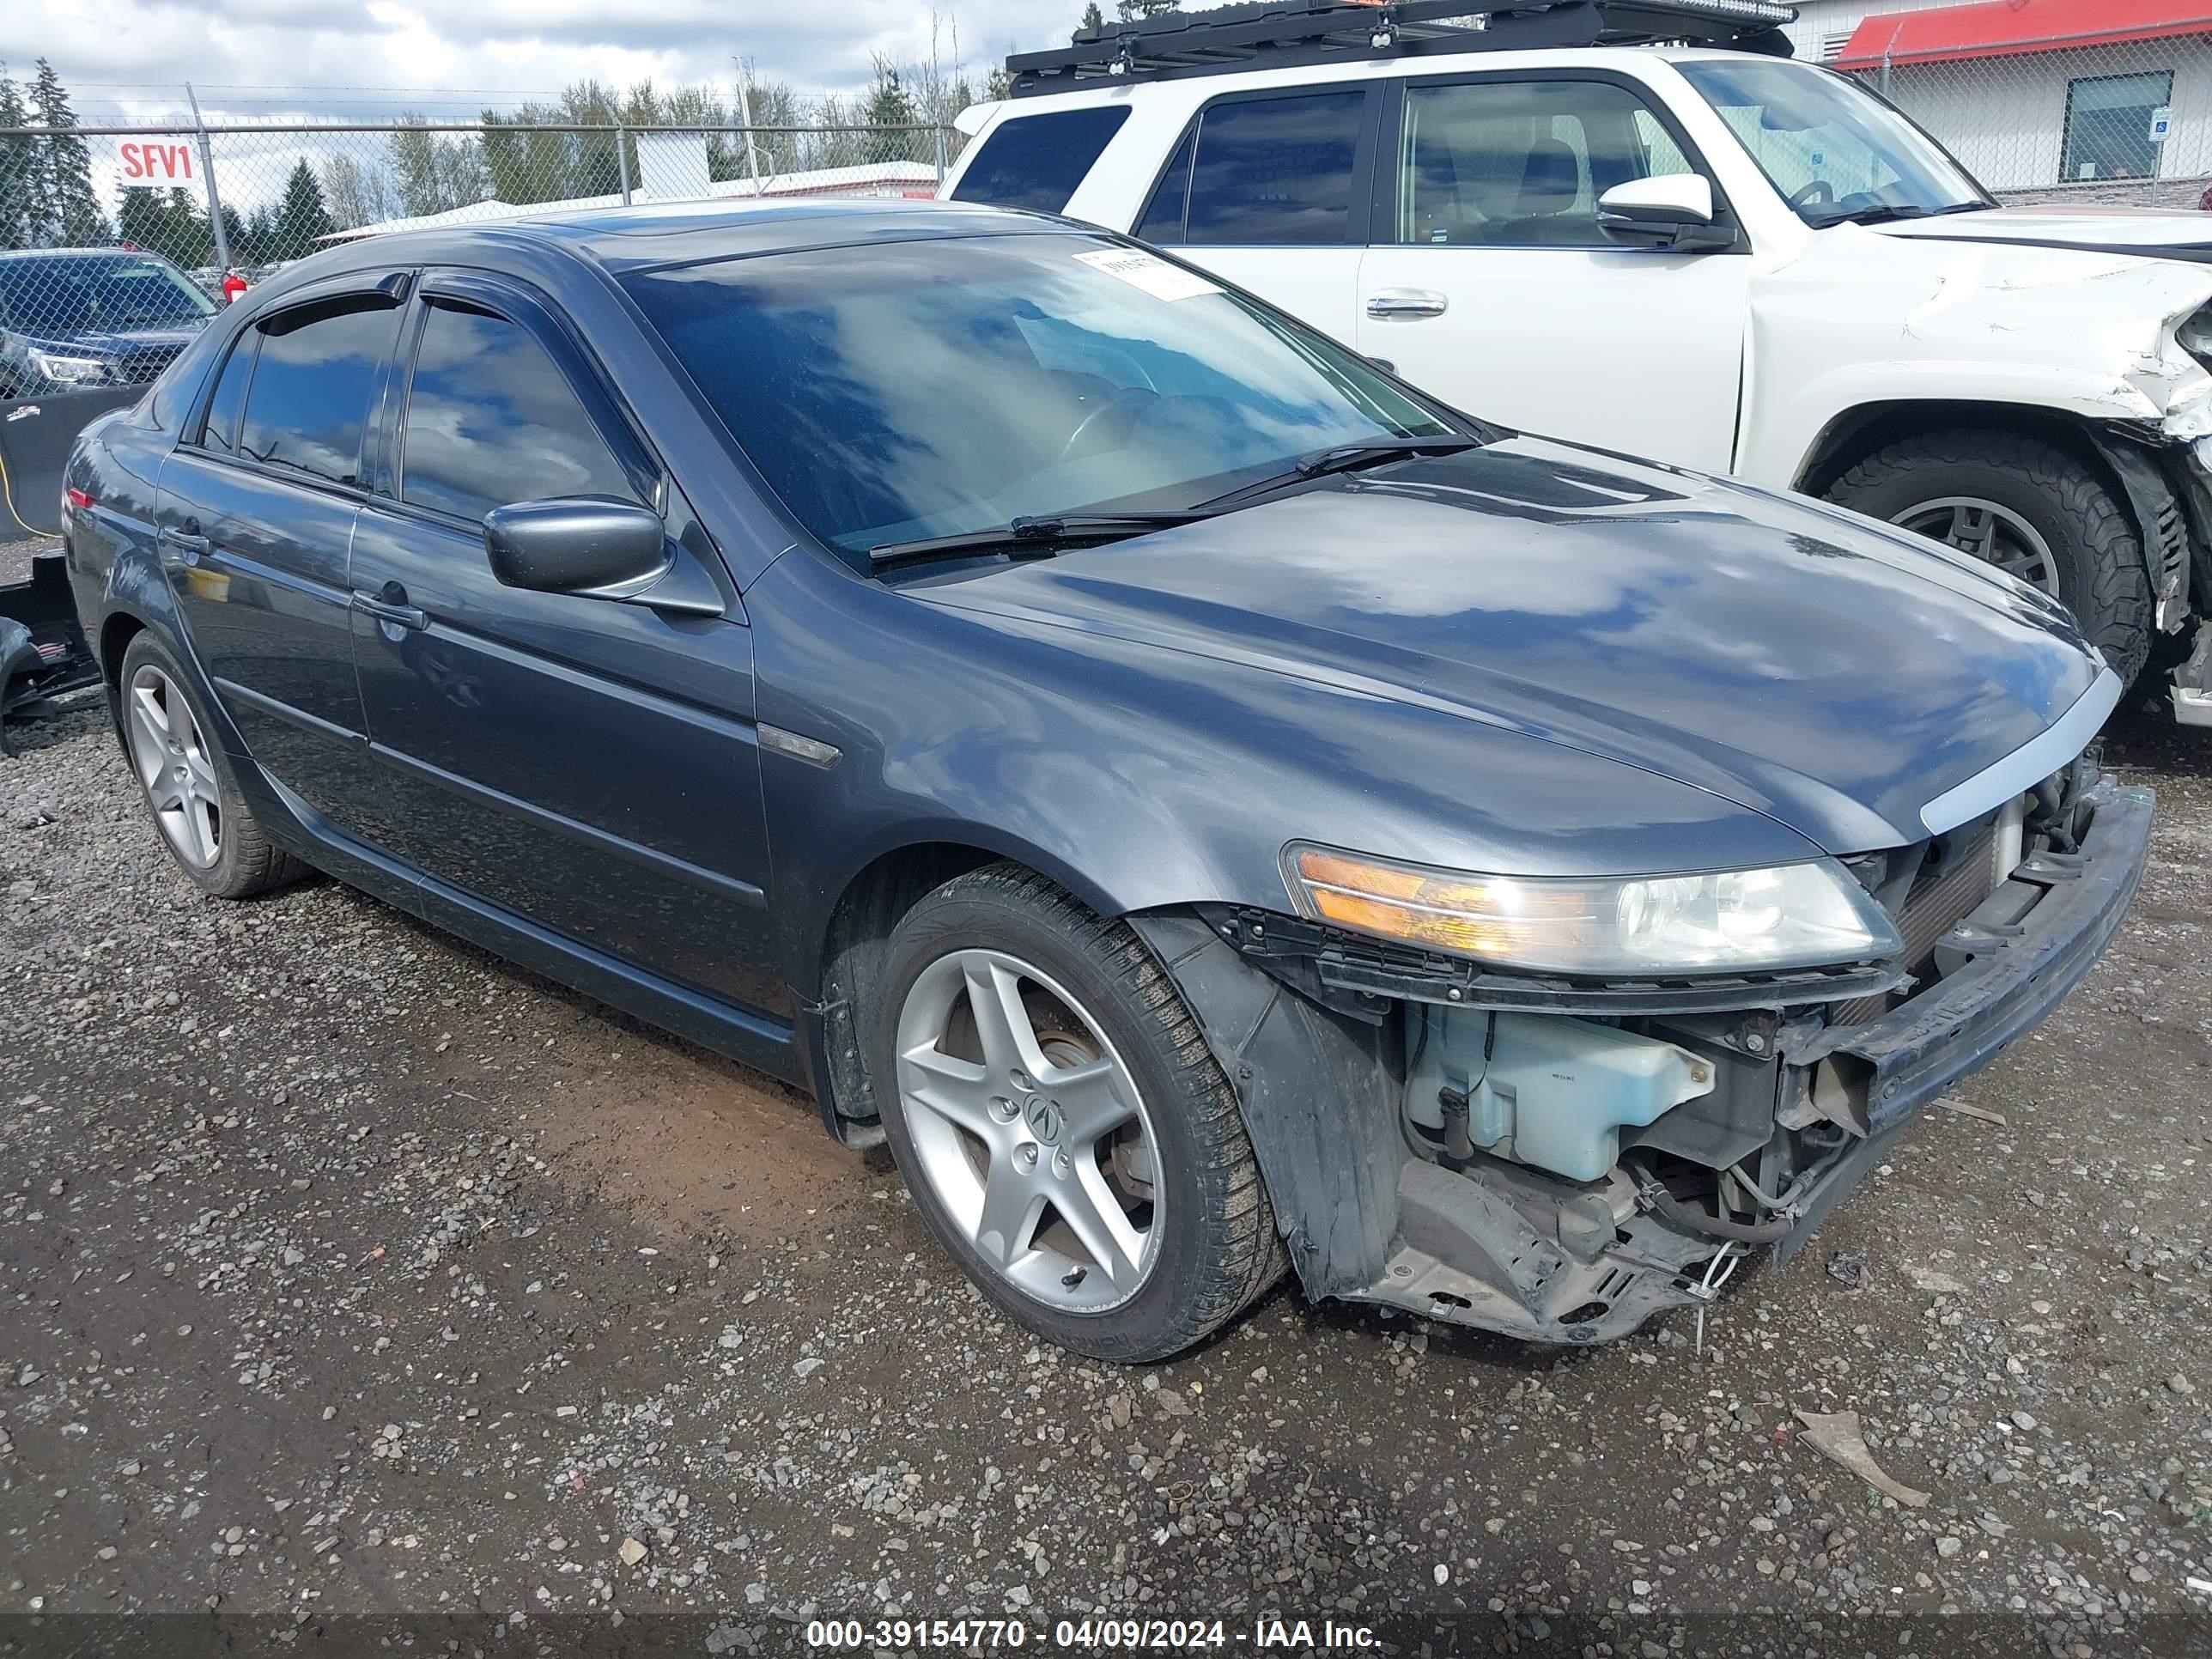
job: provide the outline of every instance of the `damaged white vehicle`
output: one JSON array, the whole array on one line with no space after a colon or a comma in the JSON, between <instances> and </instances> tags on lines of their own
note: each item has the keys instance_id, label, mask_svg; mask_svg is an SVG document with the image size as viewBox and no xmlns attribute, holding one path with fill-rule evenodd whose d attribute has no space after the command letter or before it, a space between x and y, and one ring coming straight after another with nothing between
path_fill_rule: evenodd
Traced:
<instances>
[{"instance_id":1,"label":"damaged white vehicle","mask_svg":"<svg viewBox=\"0 0 2212 1659\"><path fill-rule=\"evenodd\" d=\"M1455 405L1516 427L1830 499L1981 556L2066 603L2124 680L2168 678L2178 719L2212 726L2212 222L2202 214L2000 206L1935 140L1856 81L1786 58L1789 8L1746 0L1412 1L1382 8L1312 0L1168 15L1079 33L1071 47L1011 58L1013 97L962 118L978 136L945 187L951 197L1060 212L1160 243L1310 321Z\"/></svg>"}]
</instances>

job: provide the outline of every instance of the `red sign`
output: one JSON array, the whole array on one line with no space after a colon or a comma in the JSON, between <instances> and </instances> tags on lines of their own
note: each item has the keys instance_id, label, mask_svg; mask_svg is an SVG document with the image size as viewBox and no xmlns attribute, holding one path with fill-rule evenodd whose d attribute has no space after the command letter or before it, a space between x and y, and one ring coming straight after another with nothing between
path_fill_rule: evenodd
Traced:
<instances>
[{"instance_id":1,"label":"red sign","mask_svg":"<svg viewBox=\"0 0 2212 1659\"><path fill-rule=\"evenodd\" d=\"M193 145L186 141L125 141L119 145L120 183L126 187L189 184L194 179Z\"/></svg>"}]
</instances>

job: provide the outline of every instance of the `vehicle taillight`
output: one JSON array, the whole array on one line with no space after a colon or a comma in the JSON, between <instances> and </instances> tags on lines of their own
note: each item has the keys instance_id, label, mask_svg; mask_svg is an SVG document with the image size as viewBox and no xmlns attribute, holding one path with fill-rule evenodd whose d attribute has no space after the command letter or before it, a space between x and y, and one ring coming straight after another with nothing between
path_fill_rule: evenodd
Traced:
<instances>
[{"instance_id":1,"label":"vehicle taillight","mask_svg":"<svg viewBox=\"0 0 2212 1659\"><path fill-rule=\"evenodd\" d=\"M96 504L95 499L88 493L76 487L66 487L64 493L65 506L79 509L89 509Z\"/></svg>"}]
</instances>

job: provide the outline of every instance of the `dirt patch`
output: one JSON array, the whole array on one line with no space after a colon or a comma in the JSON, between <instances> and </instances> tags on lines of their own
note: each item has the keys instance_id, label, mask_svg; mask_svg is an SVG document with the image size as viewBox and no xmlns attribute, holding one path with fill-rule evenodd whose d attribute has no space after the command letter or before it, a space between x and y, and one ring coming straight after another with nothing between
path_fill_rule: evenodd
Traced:
<instances>
[{"instance_id":1,"label":"dirt patch","mask_svg":"<svg viewBox=\"0 0 2212 1659\"><path fill-rule=\"evenodd\" d=\"M866 1200L875 1183L866 1159L842 1149L824 1132L814 1103L798 1091L700 1049L582 1013L574 1032L557 1040L548 1057L561 1070L532 1114L543 1133L543 1155L558 1180L580 1184L661 1231L694 1237L729 1237L758 1243L818 1225Z\"/></svg>"}]
</instances>

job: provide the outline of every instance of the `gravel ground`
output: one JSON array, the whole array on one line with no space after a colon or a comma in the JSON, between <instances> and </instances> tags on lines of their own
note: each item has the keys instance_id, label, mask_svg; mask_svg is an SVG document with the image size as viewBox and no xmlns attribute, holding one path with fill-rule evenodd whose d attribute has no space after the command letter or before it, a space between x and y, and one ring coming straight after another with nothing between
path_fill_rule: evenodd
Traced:
<instances>
[{"instance_id":1,"label":"gravel ground","mask_svg":"<svg viewBox=\"0 0 2212 1659\"><path fill-rule=\"evenodd\" d=\"M1224 1621L1223 1650L1258 1648L1263 1613L1353 1626L1407 1652L2166 1654L2212 1652L2212 1344L2203 1327L2212 1282L2212 742L2136 719L2116 738L2113 760L2163 797L2154 866L2114 952L2051 1023L1958 1097L2003 1121L1936 1109L1790 1268L1747 1271L1708 1322L1702 1354L1690 1319L1571 1357L1275 1292L1210 1347L1170 1365L1115 1370L1037 1346L1000 1321L934 1252L884 1158L836 1149L796 1093L643 1029L325 881L244 906L200 900L160 853L95 699L80 695L0 770L0 1651L174 1650L214 1631L228 1651L386 1641L428 1651L802 1651L815 1619L1012 1619L1048 1645L1055 1620L1102 1615ZM1931 1498L1903 1508L1806 1445L1796 1413L1850 1410L1887 1474Z\"/></svg>"}]
</instances>

